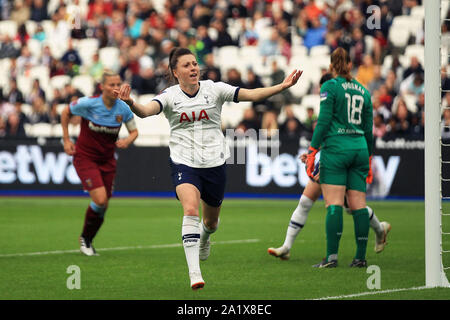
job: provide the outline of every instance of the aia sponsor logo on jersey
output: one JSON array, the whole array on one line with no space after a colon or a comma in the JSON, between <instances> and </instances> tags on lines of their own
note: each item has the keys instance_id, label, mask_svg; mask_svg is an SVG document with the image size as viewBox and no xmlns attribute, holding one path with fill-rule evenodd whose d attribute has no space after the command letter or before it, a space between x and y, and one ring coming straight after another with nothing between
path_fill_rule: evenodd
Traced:
<instances>
[{"instance_id":1,"label":"aia sponsor logo on jersey","mask_svg":"<svg viewBox=\"0 0 450 320\"><path fill-rule=\"evenodd\" d=\"M210 120L208 115L206 111L205 110L201 110L199 114L195 114L197 113L194 111L191 112L191 114L189 114L185 112L182 113L180 117L180 123L187 122L196 121L200 121L204 119L206 120Z\"/></svg>"},{"instance_id":2,"label":"aia sponsor logo on jersey","mask_svg":"<svg viewBox=\"0 0 450 320\"><path fill-rule=\"evenodd\" d=\"M123 115L116 115L116 120L118 123L122 123L123 117Z\"/></svg>"}]
</instances>

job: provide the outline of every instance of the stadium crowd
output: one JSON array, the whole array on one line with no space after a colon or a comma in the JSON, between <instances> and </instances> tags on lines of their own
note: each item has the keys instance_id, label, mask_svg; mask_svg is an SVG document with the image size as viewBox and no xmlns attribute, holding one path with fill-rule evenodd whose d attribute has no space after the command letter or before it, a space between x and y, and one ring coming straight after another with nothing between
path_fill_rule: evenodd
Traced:
<instances>
[{"instance_id":1,"label":"stadium crowd","mask_svg":"<svg viewBox=\"0 0 450 320\"><path fill-rule=\"evenodd\" d=\"M330 52L340 45L348 50L354 63L354 77L369 89L372 95L374 111L374 135L387 140L402 137L408 139L424 139L424 70L419 57L413 56L406 62L400 58L406 49L397 47L390 41L389 30L395 16L410 15L413 9L422 5L422 0L291 0L164 0L157 1L135 0L75 0L71 1L23 0L2 0L1 5L1 19L15 21L18 27L14 36L1 32L0 60L9 59L9 73L0 93L0 138L25 137L24 123L60 123L58 105L67 103L85 94L69 82L61 88L52 88L50 96L38 79L33 79L30 94L21 93L16 80L19 75L27 75L34 66L46 66L50 79L65 74L73 78L79 75L88 75L96 82L92 94L99 93L98 82L105 67L100 56L101 48L114 47L120 49L114 67L124 81L131 83L134 95L156 94L167 86L166 74L169 51L176 46L187 47L196 54L203 73L203 79L226 80L229 84L247 88L254 88L279 83L285 77L285 70L275 62L267 66L269 72L265 79L251 65L244 74L237 68L229 68L224 73L213 52L229 46L257 46L261 57L284 56L288 61L294 58L299 38L309 52L316 46L327 46ZM310 138L317 116L315 107L309 106L306 118L300 121L291 106L300 104L302 98L287 92L272 99L256 103L244 112L242 121L236 127L244 131L249 128L280 129L281 139L297 140L301 137ZM83 55L74 43L84 39L97 39L98 45L89 61L83 61ZM407 44L423 45L423 28L409 38ZM450 90L450 78L442 72L442 90ZM370 28L368 21L374 13L380 22L379 28ZM58 56L48 42L63 44L64 51ZM305 94L318 94L318 84L313 83L305 90ZM267 22L271 28L270 37L263 37L261 31ZM32 106L32 114L25 115L21 110L22 103ZM30 40L42 44L38 53L30 48ZM450 103L450 92L442 95L444 107ZM442 122L450 125L450 113L444 112ZM26 27L28 21L33 21L36 27L31 31ZM49 22L54 25L51 33L43 25ZM446 21L441 28L444 34L450 27ZM375 4L380 10L374 12L367 8ZM239 29L231 28L231 24L239 23ZM385 58L392 57L386 69ZM442 134L450 136L448 130Z\"/></svg>"}]
</instances>

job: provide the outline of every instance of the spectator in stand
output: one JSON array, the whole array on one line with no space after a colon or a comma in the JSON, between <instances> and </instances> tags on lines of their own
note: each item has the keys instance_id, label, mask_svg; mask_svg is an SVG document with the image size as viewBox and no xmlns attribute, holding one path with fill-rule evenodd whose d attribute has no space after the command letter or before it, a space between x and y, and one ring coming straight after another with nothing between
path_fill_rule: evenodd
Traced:
<instances>
[{"instance_id":1,"label":"spectator in stand","mask_svg":"<svg viewBox=\"0 0 450 320\"><path fill-rule=\"evenodd\" d=\"M304 128L311 133L311 138L314 127L315 123L317 122L318 118L317 113L316 115L313 107L307 107L307 115L305 120L303 123Z\"/></svg>"},{"instance_id":2,"label":"spectator in stand","mask_svg":"<svg viewBox=\"0 0 450 320\"><path fill-rule=\"evenodd\" d=\"M205 56L205 65L202 71L202 75L201 80L205 80L209 79L215 82L221 81L221 73L220 68L216 67L214 63L214 56L212 53Z\"/></svg>"},{"instance_id":3,"label":"spectator in stand","mask_svg":"<svg viewBox=\"0 0 450 320\"><path fill-rule=\"evenodd\" d=\"M383 114L379 113L375 113L373 125L373 133L374 137L379 138L383 138L383 137L386 133L386 123L385 125Z\"/></svg>"},{"instance_id":4,"label":"spectator in stand","mask_svg":"<svg viewBox=\"0 0 450 320\"><path fill-rule=\"evenodd\" d=\"M207 25L200 25L197 27L196 34L196 38L194 38L195 47L190 50L197 55L197 59L201 67L206 64L205 63L205 56L212 53L214 44L213 40L209 37L208 32Z\"/></svg>"},{"instance_id":5,"label":"spectator in stand","mask_svg":"<svg viewBox=\"0 0 450 320\"><path fill-rule=\"evenodd\" d=\"M264 87L264 85L261 80L260 76L257 75L252 68L248 68L247 71L247 79L245 83L245 88L250 89L252 89Z\"/></svg>"},{"instance_id":6,"label":"spectator in stand","mask_svg":"<svg viewBox=\"0 0 450 320\"><path fill-rule=\"evenodd\" d=\"M241 73L235 68L231 68L227 70L227 83L231 85L232 86L240 87L241 88L245 88L245 85L243 81L242 82Z\"/></svg>"},{"instance_id":7,"label":"spectator in stand","mask_svg":"<svg viewBox=\"0 0 450 320\"><path fill-rule=\"evenodd\" d=\"M416 104L417 109L417 113L422 113L420 112L424 111L425 105L425 94L423 91L420 95L419 93Z\"/></svg>"},{"instance_id":8,"label":"spectator in stand","mask_svg":"<svg viewBox=\"0 0 450 320\"><path fill-rule=\"evenodd\" d=\"M51 103L49 115L49 123L53 125L58 124L61 122L60 114L58 112L58 105L54 99L52 103Z\"/></svg>"},{"instance_id":9,"label":"spectator in stand","mask_svg":"<svg viewBox=\"0 0 450 320\"><path fill-rule=\"evenodd\" d=\"M249 16L247 8L243 5L241 0L231 0L227 8L227 17L230 18L234 19L245 18Z\"/></svg>"},{"instance_id":10,"label":"spectator in stand","mask_svg":"<svg viewBox=\"0 0 450 320\"><path fill-rule=\"evenodd\" d=\"M225 27L225 23L220 20L214 22L213 26L217 31L217 38L214 42L214 47L220 48L224 46L230 46L235 45L235 44L231 36Z\"/></svg>"},{"instance_id":11,"label":"spectator in stand","mask_svg":"<svg viewBox=\"0 0 450 320\"><path fill-rule=\"evenodd\" d=\"M35 98L40 97L44 101L46 100L46 96L45 92L41 87L39 79L34 79L31 90L27 97L25 99L27 104L32 104L35 99Z\"/></svg>"},{"instance_id":12,"label":"spectator in stand","mask_svg":"<svg viewBox=\"0 0 450 320\"><path fill-rule=\"evenodd\" d=\"M72 77L79 74L79 69L82 64L82 61L79 55L78 50L74 48L72 39L69 39L68 44L68 48L61 58L65 71L66 74Z\"/></svg>"},{"instance_id":13,"label":"spectator in stand","mask_svg":"<svg viewBox=\"0 0 450 320\"><path fill-rule=\"evenodd\" d=\"M244 119L240 122L236 128L236 131L241 133L245 133L248 129L252 129L256 131L260 129L260 122L259 122L256 114L254 109L253 108L249 108L244 111L243 118Z\"/></svg>"},{"instance_id":14,"label":"spectator in stand","mask_svg":"<svg viewBox=\"0 0 450 320\"><path fill-rule=\"evenodd\" d=\"M68 104L74 101L74 99L80 98L84 96L84 94L78 89L74 87L71 83L67 83L64 87L64 89L62 93L63 102L64 104Z\"/></svg>"},{"instance_id":15,"label":"spectator in stand","mask_svg":"<svg viewBox=\"0 0 450 320\"><path fill-rule=\"evenodd\" d=\"M292 104L293 102L293 98L292 93L288 90L284 90L283 92L279 94L272 97L271 96L271 101L273 102L276 109L280 111L283 106L288 106ZM285 77L285 73L278 65L277 61L273 60L271 65L272 69L272 72L270 76L272 83L272 85L274 85L281 82Z\"/></svg>"},{"instance_id":16,"label":"spectator in stand","mask_svg":"<svg viewBox=\"0 0 450 320\"><path fill-rule=\"evenodd\" d=\"M372 56L366 54L363 59L363 63L359 66L357 71L356 80L360 82L363 86L367 88L370 82L374 80L376 71L375 70L375 65L374 65Z\"/></svg>"},{"instance_id":17,"label":"spectator in stand","mask_svg":"<svg viewBox=\"0 0 450 320\"><path fill-rule=\"evenodd\" d=\"M402 78L404 80L410 76L410 75L418 73L424 73L424 70L417 57L416 56L412 56L410 60L410 64L409 67L404 70Z\"/></svg>"},{"instance_id":18,"label":"spectator in stand","mask_svg":"<svg viewBox=\"0 0 450 320\"><path fill-rule=\"evenodd\" d=\"M14 105L5 100L3 93L0 87L0 137L4 137L6 134L6 127L9 116L15 112L15 110Z\"/></svg>"},{"instance_id":19,"label":"spectator in stand","mask_svg":"<svg viewBox=\"0 0 450 320\"><path fill-rule=\"evenodd\" d=\"M30 19L30 8L28 4L25 4L23 0L15 0L14 3L9 19L16 22L18 26L23 24Z\"/></svg>"},{"instance_id":20,"label":"spectator in stand","mask_svg":"<svg viewBox=\"0 0 450 320\"><path fill-rule=\"evenodd\" d=\"M441 135L442 139L450 139L450 109L444 109L443 114L441 125Z\"/></svg>"},{"instance_id":21,"label":"spectator in stand","mask_svg":"<svg viewBox=\"0 0 450 320\"><path fill-rule=\"evenodd\" d=\"M280 138L283 142L285 137L288 140L298 142L299 138L304 134L306 130L298 119L295 115L292 108L288 106L284 108L285 113L286 117L285 121L280 125Z\"/></svg>"},{"instance_id":22,"label":"spectator in stand","mask_svg":"<svg viewBox=\"0 0 450 320\"><path fill-rule=\"evenodd\" d=\"M36 27L36 30L32 37L32 39L34 39L38 40L42 45L44 41L45 41L47 37L42 25L40 24L39 23Z\"/></svg>"},{"instance_id":23,"label":"spectator in stand","mask_svg":"<svg viewBox=\"0 0 450 320\"><path fill-rule=\"evenodd\" d=\"M280 53L279 44L279 36L278 31L274 28L272 28L271 34L269 39L266 39L259 42L259 51L265 62L268 56L275 56L279 54Z\"/></svg>"},{"instance_id":24,"label":"spectator in stand","mask_svg":"<svg viewBox=\"0 0 450 320\"><path fill-rule=\"evenodd\" d=\"M14 41L18 43L20 46L21 47L25 46L30 38L30 36L27 31L25 24L22 24L18 26L18 28L17 33L14 39Z\"/></svg>"},{"instance_id":25,"label":"spectator in stand","mask_svg":"<svg viewBox=\"0 0 450 320\"><path fill-rule=\"evenodd\" d=\"M394 98L388 91L387 86L383 84L384 85L381 85L378 91L379 93L379 97L380 103L386 107L386 108L390 109L392 108L393 98Z\"/></svg>"},{"instance_id":26,"label":"spectator in stand","mask_svg":"<svg viewBox=\"0 0 450 320\"><path fill-rule=\"evenodd\" d=\"M407 89L407 92L416 96L417 97L422 93L424 93L424 80L423 73L422 73L419 72L414 75L414 79L410 84Z\"/></svg>"},{"instance_id":27,"label":"spectator in stand","mask_svg":"<svg viewBox=\"0 0 450 320\"><path fill-rule=\"evenodd\" d=\"M44 20L49 20L47 6L47 1L45 0L32 0L30 19L37 22L40 22Z\"/></svg>"},{"instance_id":28,"label":"spectator in stand","mask_svg":"<svg viewBox=\"0 0 450 320\"><path fill-rule=\"evenodd\" d=\"M411 131L410 124L411 113L410 112L407 108L405 101L401 98L399 98L398 101L397 106L394 113L396 119L398 123L398 128L397 132L402 136L404 137L408 135Z\"/></svg>"},{"instance_id":29,"label":"spectator in stand","mask_svg":"<svg viewBox=\"0 0 450 320\"><path fill-rule=\"evenodd\" d=\"M138 18L135 14L129 14L127 18L127 29L128 33L132 39L136 39L140 37L142 33L142 30L144 22L143 20Z\"/></svg>"},{"instance_id":30,"label":"spectator in stand","mask_svg":"<svg viewBox=\"0 0 450 320\"><path fill-rule=\"evenodd\" d=\"M94 59L93 60L90 66L89 65L88 73L96 82L100 82L104 71L104 67L101 61L100 61L98 52L95 52L92 59Z\"/></svg>"},{"instance_id":31,"label":"spectator in stand","mask_svg":"<svg viewBox=\"0 0 450 320\"><path fill-rule=\"evenodd\" d=\"M363 60L364 54L366 51L366 46L365 42L364 35L360 28L356 27L354 27L352 33L352 37L350 51L349 51L351 58L353 62L353 68L357 68L362 64Z\"/></svg>"},{"instance_id":32,"label":"spectator in stand","mask_svg":"<svg viewBox=\"0 0 450 320\"><path fill-rule=\"evenodd\" d=\"M241 31L239 35L239 44L241 47L244 46L255 46L258 44L259 36L255 26L255 20L253 19L250 20L250 26L248 23L246 19L241 19Z\"/></svg>"},{"instance_id":33,"label":"spectator in stand","mask_svg":"<svg viewBox=\"0 0 450 320\"><path fill-rule=\"evenodd\" d=\"M274 110L269 110L264 113L262 117L261 129L265 130L266 131L262 131L261 136L263 137L270 138L276 134L278 133L278 128L279 130L277 119L277 114Z\"/></svg>"},{"instance_id":34,"label":"spectator in stand","mask_svg":"<svg viewBox=\"0 0 450 320\"><path fill-rule=\"evenodd\" d=\"M21 54L20 55L17 59L17 70L20 75L28 75L28 73L32 67L36 66L38 63L38 61L36 57L32 55L28 47L27 46L23 46L21 50Z\"/></svg>"},{"instance_id":35,"label":"spectator in stand","mask_svg":"<svg viewBox=\"0 0 450 320\"><path fill-rule=\"evenodd\" d=\"M368 88L369 92L373 92L379 89L381 85L385 84L385 78L384 80L381 74L381 66L379 65L374 65L374 78L368 83L367 90Z\"/></svg>"},{"instance_id":36,"label":"spectator in stand","mask_svg":"<svg viewBox=\"0 0 450 320\"><path fill-rule=\"evenodd\" d=\"M32 101L31 106L32 106L32 110L31 114L27 117L29 123L33 124L42 123L50 123L49 110L49 106L45 103L45 99L41 96L35 96Z\"/></svg>"},{"instance_id":37,"label":"spectator in stand","mask_svg":"<svg viewBox=\"0 0 450 320\"><path fill-rule=\"evenodd\" d=\"M16 48L13 42L13 41L9 35L1 35L0 33L0 59L9 58L15 58L19 56L21 51L17 48Z\"/></svg>"},{"instance_id":38,"label":"spectator in stand","mask_svg":"<svg viewBox=\"0 0 450 320\"><path fill-rule=\"evenodd\" d=\"M304 46L306 46L309 51L312 47L325 44L325 39L326 33L327 31L326 26L322 25L320 20L318 19L320 18L312 18L311 23L311 24L308 28L304 37Z\"/></svg>"},{"instance_id":39,"label":"spectator in stand","mask_svg":"<svg viewBox=\"0 0 450 320\"><path fill-rule=\"evenodd\" d=\"M18 88L16 79L12 78L11 77L10 83L10 87L9 92L6 96L6 101L17 107L18 106L25 102L23 94Z\"/></svg>"}]
</instances>

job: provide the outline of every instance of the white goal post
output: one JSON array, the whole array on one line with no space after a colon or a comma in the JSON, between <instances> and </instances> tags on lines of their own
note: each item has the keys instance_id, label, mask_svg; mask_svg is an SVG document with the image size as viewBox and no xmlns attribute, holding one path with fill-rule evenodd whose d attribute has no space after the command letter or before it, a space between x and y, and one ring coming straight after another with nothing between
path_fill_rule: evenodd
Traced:
<instances>
[{"instance_id":1,"label":"white goal post","mask_svg":"<svg viewBox=\"0 0 450 320\"><path fill-rule=\"evenodd\" d=\"M440 51L441 45L441 17L440 13L441 1L431 0L424 0L425 12L425 97L426 104L425 111L425 166L424 170L425 178L425 283L427 287L439 287L450 286L444 271L442 260L442 233L441 224L442 217L441 166L441 134L440 130L441 114L441 55Z\"/></svg>"}]
</instances>

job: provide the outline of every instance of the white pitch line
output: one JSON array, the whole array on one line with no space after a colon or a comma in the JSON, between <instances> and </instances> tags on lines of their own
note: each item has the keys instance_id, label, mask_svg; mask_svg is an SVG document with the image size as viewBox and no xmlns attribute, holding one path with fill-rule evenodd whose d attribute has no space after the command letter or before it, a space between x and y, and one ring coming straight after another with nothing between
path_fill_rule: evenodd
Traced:
<instances>
[{"instance_id":1,"label":"white pitch line","mask_svg":"<svg viewBox=\"0 0 450 320\"><path fill-rule=\"evenodd\" d=\"M401 288L397 289L381 290L365 292L353 294L337 296L332 296L313 299L311 300L330 300L339 299L352 298L370 295L374 295L387 293L391 293L404 291L419 290L428 289L431 287L424 286L420 286L422 287Z\"/></svg>"},{"instance_id":2,"label":"white pitch line","mask_svg":"<svg viewBox=\"0 0 450 320\"><path fill-rule=\"evenodd\" d=\"M123 250L146 249L155 249L164 248L181 247L182 245L180 242L175 244L150 245L148 246L129 246L123 247L103 248L97 249L95 250L101 252L104 251L118 251ZM40 252L20 253L4 254L0 254L0 258L11 257L32 256L47 255L56 254L75 253L79 252L79 249L75 249L73 250L64 250L48 251ZM231 244L248 243L252 243L259 242L261 239L246 239L242 240L236 240L220 241L210 242L213 244Z\"/></svg>"}]
</instances>

